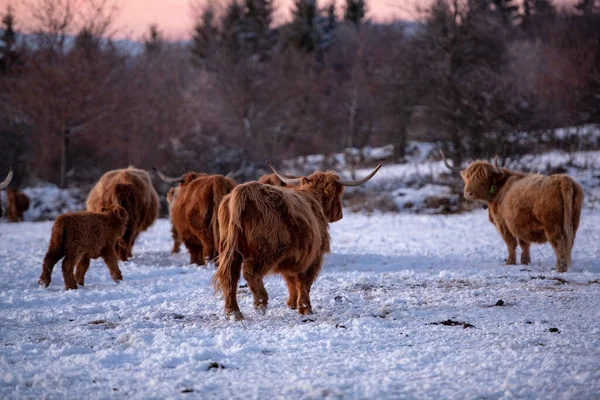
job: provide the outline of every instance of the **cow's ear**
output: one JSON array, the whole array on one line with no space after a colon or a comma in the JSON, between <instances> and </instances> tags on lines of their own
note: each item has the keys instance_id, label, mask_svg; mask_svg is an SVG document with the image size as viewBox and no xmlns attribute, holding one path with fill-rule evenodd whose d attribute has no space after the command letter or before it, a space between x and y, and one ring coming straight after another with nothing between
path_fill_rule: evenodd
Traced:
<instances>
[{"instance_id":1,"label":"cow's ear","mask_svg":"<svg viewBox=\"0 0 600 400\"><path fill-rule=\"evenodd\" d=\"M464 170L462 170L461 169L460 174L463 179L465 178L465 174Z\"/></svg>"},{"instance_id":2,"label":"cow's ear","mask_svg":"<svg viewBox=\"0 0 600 400\"><path fill-rule=\"evenodd\" d=\"M303 185L307 185L311 183L310 179L307 177L302 177L302 179L301 184Z\"/></svg>"}]
</instances>

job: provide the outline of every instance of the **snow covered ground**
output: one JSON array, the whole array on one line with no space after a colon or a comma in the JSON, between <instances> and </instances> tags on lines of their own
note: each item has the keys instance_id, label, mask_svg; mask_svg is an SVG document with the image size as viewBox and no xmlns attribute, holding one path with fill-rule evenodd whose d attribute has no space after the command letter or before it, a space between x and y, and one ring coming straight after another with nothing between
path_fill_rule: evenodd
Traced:
<instances>
[{"instance_id":1,"label":"snow covered ground","mask_svg":"<svg viewBox=\"0 0 600 400\"><path fill-rule=\"evenodd\" d=\"M239 289L240 306L247 319L242 323L225 320L221 296L214 294L210 283L213 270L187 265L188 254L170 255L171 242L168 220L160 220L137 241L132 262L120 263L125 280L120 284L113 283L104 264L94 261L86 278L86 288L65 292L59 264L55 268L51 287L41 290L37 284L52 222L0 224L0 398L45 398L50 399L97 398L158 399L166 398L417 399L599 399L600 384L600 211L585 209L575 246L574 264L566 274L554 273L555 258L550 245L532 246L532 266L504 266L505 246L482 210L462 215L442 216L399 214L346 214L343 220L331 225L332 251L311 293L315 315L301 316L286 307L287 291L279 276L265 279L271 302L265 316L253 312L248 288Z\"/></svg>"}]
</instances>

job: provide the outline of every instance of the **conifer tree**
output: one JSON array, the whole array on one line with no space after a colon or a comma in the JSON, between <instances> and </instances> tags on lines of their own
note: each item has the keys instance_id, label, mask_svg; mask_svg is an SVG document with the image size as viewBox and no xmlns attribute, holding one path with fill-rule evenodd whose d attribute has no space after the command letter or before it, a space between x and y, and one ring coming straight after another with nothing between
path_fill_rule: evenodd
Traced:
<instances>
[{"instance_id":1,"label":"conifer tree","mask_svg":"<svg viewBox=\"0 0 600 400\"><path fill-rule=\"evenodd\" d=\"M151 55L155 55L159 53L162 49L164 44L164 40L162 34L159 30L158 26L155 24L151 24L149 28L149 35L144 41L144 45L146 54Z\"/></svg>"},{"instance_id":2,"label":"conifer tree","mask_svg":"<svg viewBox=\"0 0 600 400\"><path fill-rule=\"evenodd\" d=\"M366 13L366 7L365 0L346 0L346 6L344 14L344 20L353 23L358 26L362 23Z\"/></svg>"}]
</instances>

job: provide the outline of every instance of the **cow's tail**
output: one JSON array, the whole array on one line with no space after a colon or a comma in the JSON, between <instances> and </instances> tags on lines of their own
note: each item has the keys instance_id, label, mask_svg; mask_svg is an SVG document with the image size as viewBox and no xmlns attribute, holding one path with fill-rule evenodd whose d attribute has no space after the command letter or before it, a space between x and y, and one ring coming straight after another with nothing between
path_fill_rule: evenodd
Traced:
<instances>
[{"instance_id":1,"label":"cow's tail","mask_svg":"<svg viewBox=\"0 0 600 400\"><path fill-rule=\"evenodd\" d=\"M240 278L242 263L242 256L239 248L243 233L241 225L241 216L246 202L240 202L239 192L233 191L230 196L226 197L221 203L218 213L220 237L219 246L218 266L213 278L213 283L216 291L221 291L227 303L228 299L235 298L237 291L237 284Z\"/></svg>"},{"instance_id":2,"label":"cow's tail","mask_svg":"<svg viewBox=\"0 0 600 400\"><path fill-rule=\"evenodd\" d=\"M213 208L212 213L211 222L213 237L214 248L217 253L219 252L220 240L220 230L219 215L219 207L225 195L227 195L231 190L228 185L222 183L222 182L217 181L213 183Z\"/></svg>"},{"instance_id":3,"label":"cow's tail","mask_svg":"<svg viewBox=\"0 0 600 400\"><path fill-rule=\"evenodd\" d=\"M574 240L573 217L573 210L574 196L573 183L567 178L561 180L560 188L563 200L563 231L566 242L566 251L567 265L570 265L572 260L572 249Z\"/></svg>"}]
</instances>

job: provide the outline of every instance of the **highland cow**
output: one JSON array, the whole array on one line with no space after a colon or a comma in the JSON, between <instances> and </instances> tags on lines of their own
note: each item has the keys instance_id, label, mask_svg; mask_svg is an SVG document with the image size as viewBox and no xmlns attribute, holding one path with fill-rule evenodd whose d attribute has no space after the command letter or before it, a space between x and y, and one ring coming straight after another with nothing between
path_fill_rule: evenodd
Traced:
<instances>
[{"instance_id":1,"label":"highland cow","mask_svg":"<svg viewBox=\"0 0 600 400\"><path fill-rule=\"evenodd\" d=\"M11 167L9 167L9 171L4 181L0 183L0 190L6 188L10 183L12 179L13 175L13 171ZM2 217L3 213L1 202L0 200L0 218Z\"/></svg>"},{"instance_id":2,"label":"highland cow","mask_svg":"<svg viewBox=\"0 0 600 400\"><path fill-rule=\"evenodd\" d=\"M523 173L499 167L497 157L493 164L483 161L472 162L460 173L465 183L464 194L465 199L485 202L489 209L488 215L490 222L494 224L508 247L507 265L516 264L516 248L518 243L522 250L520 260L521 264L531 263L530 244L550 242L557 256L556 268L558 272L566 272L572 260L572 249L579 224L584 195L582 188L578 183L566 174L544 175ZM457 170L450 166L442 153L445 165L450 169Z\"/></svg>"},{"instance_id":3,"label":"highland cow","mask_svg":"<svg viewBox=\"0 0 600 400\"><path fill-rule=\"evenodd\" d=\"M275 173L269 173L271 174L266 174L262 176L258 179L258 182L264 184L269 184L275 186L287 187L287 184L279 179Z\"/></svg>"},{"instance_id":4,"label":"highland cow","mask_svg":"<svg viewBox=\"0 0 600 400\"><path fill-rule=\"evenodd\" d=\"M244 319L237 302L237 287L243 263L243 274L253 296L255 309L266 312L268 296L263 284L263 277L270 273L282 274L287 284L289 293L288 306L303 315L312 313L309 291L321 269L324 254L330 251L329 223L335 222L343 218L342 201L345 186L358 186L364 184L376 174L381 165L360 181L344 181L334 172L316 172L309 176L291 179L284 176L269 164L280 180L291 186L286 188L255 182L249 182L238 186L224 198L219 209L220 245L218 269L213 278L215 289L223 293L227 318L232 316L237 320Z\"/></svg>"},{"instance_id":5,"label":"highland cow","mask_svg":"<svg viewBox=\"0 0 600 400\"><path fill-rule=\"evenodd\" d=\"M178 178L169 178L155 169L161 178L167 182L172 183L179 182L176 198L170 210L172 225L176 234L185 245L190 254L190 263L204 265L206 261L216 258L219 241L218 208L223 197L230 192L236 186L236 182L222 175L210 175L192 172L187 173Z\"/></svg>"},{"instance_id":6,"label":"highland cow","mask_svg":"<svg viewBox=\"0 0 600 400\"><path fill-rule=\"evenodd\" d=\"M173 242L173 247L171 253L175 254L180 252L181 242L181 238L174 225L172 219L171 214L171 210L175 201L177 200L177 195L180 187L171 187L167 193L167 201L169 208L169 214L171 222L171 231Z\"/></svg>"},{"instance_id":7,"label":"highland cow","mask_svg":"<svg viewBox=\"0 0 600 400\"><path fill-rule=\"evenodd\" d=\"M132 249L138 235L150 227L158 217L159 207L159 197L152 184L149 174L145 171L131 167L110 171L104 174L96 184L90 193L86 202L87 211L98 212L114 203L123 207L129 215L126 231L123 235L123 240L119 241L117 252L121 261L127 261L132 255Z\"/></svg>"},{"instance_id":8,"label":"highland cow","mask_svg":"<svg viewBox=\"0 0 600 400\"><path fill-rule=\"evenodd\" d=\"M30 202L28 197L24 193L17 190L13 188L9 188L7 191L7 212L8 218L10 222L22 222L24 219L23 214L29 207Z\"/></svg>"},{"instance_id":9,"label":"highland cow","mask_svg":"<svg viewBox=\"0 0 600 400\"><path fill-rule=\"evenodd\" d=\"M59 216L54 222L49 247L44 259L39 284L45 287L49 286L54 265L63 257L62 267L65 289L77 289L77 285L83 286L85 275L90 265L90 259L102 257L114 281L117 282L122 280L122 275L118 266L116 246L126 230L128 215L124 208L116 204L111 204L99 213L86 211L65 213Z\"/></svg>"}]
</instances>

